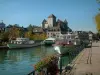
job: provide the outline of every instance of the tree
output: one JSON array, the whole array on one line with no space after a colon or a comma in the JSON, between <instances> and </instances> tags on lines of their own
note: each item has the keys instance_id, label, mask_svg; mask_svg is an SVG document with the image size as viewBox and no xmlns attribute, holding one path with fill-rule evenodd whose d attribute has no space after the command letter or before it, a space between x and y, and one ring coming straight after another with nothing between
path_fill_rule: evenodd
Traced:
<instances>
[{"instance_id":1,"label":"tree","mask_svg":"<svg viewBox=\"0 0 100 75\"><path fill-rule=\"evenodd\" d=\"M8 35L9 37L9 32L4 32L2 37L2 41L7 42L9 41Z\"/></svg>"},{"instance_id":2,"label":"tree","mask_svg":"<svg viewBox=\"0 0 100 75\"><path fill-rule=\"evenodd\" d=\"M31 31L29 31L25 33L25 37L30 39L33 40L33 36Z\"/></svg>"},{"instance_id":3,"label":"tree","mask_svg":"<svg viewBox=\"0 0 100 75\"><path fill-rule=\"evenodd\" d=\"M0 38L1 42L8 42L9 40L8 35L9 37L9 32L3 32L1 33L0 34Z\"/></svg>"},{"instance_id":4,"label":"tree","mask_svg":"<svg viewBox=\"0 0 100 75\"><path fill-rule=\"evenodd\" d=\"M98 13L95 17L96 24L96 28L99 33L100 33L100 13ZM100 0L96 0L99 5L100 5ZM99 9L100 11L100 8Z\"/></svg>"},{"instance_id":5,"label":"tree","mask_svg":"<svg viewBox=\"0 0 100 75\"><path fill-rule=\"evenodd\" d=\"M100 13L95 16L96 26L97 30L100 31Z\"/></svg>"},{"instance_id":6,"label":"tree","mask_svg":"<svg viewBox=\"0 0 100 75\"><path fill-rule=\"evenodd\" d=\"M19 28L15 26L14 26L10 28L9 33L9 39L17 39L15 38L20 37L20 28Z\"/></svg>"},{"instance_id":7,"label":"tree","mask_svg":"<svg viewBox=\"0 0 100 75\"><path fill-rule=\"evenodd\" d=\"M33 26L31 24L27 27L28 29L28 31L33 31Z\"/></svg>"}]
</instances>

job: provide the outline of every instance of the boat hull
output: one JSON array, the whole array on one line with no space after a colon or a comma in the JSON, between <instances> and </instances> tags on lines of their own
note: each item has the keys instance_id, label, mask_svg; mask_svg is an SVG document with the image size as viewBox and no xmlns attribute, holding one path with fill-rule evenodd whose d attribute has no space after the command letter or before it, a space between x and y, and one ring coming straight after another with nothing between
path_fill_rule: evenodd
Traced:
<instances>
[{"instance_id":1,"label":"boat hull","mask_svg":"<svg viewBox=\"0 0 100 75\"><path fill-rule=\"evenodd\" d=\"M56 44L54 42L44 42L45 45L49 45Z\"/></svg>"},{"instance_id":2,"label":"boat hull","mask_svg":"<svg viewBox=\"0 0 100 75\"><path fill-rule=\"evenodd\" d=\"M75 46L64 46L66 47L62 46L54 46L54 50L58 52L60 54L66 54L67 53L71 50L75 49Z\"/></svg>"},{"instance_id":3,"label":"boat hull","mask_svg":"<svg viewBox=\"0 0 100 75\"><path fill-rule=\"evenodd\" d=\"M8 49L12 49L23 48L28 48L36 46L33 44L8 44L6 45L10 48Z\"/></svg>"}]
</instances>

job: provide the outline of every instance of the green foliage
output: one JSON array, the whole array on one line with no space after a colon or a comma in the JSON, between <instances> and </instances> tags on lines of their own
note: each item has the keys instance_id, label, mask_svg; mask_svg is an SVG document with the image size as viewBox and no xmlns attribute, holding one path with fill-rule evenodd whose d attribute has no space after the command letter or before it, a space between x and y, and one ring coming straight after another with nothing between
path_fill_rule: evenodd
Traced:
<instances>
[{"instance_id":1,"label":"green foliage","mask_svg":"<svg viewBox=\"0 0 100 75\"><path fill-rule=\"evenodd\" d=\"M31 24L27 27L28 29L28 31L33 31L33 26Z\"/></svg>"},{"instance_id":2,"label":"green foliage","mask_svg":"<svg viewBox=\"0 0 100 75\"><path fill-rule=\"evenodd\" d=\"M1 41L6 42L10 41L9 40L8 35L9 37L9 32L4 32L0 33L0 35Z\"/></svg>"},{"instance_id":3,"label":"green foliage","mask_svg":"<svg viewBox=\"0 0 100 75\"><path fill-rule=\"evenodd\" d=\"M98 4L99 3L100 5L100 0L96 0Z\"/></svg>"},{"instance_id":4,"label":"green foliage","mask_svg":"<svg viewBox=\"0 0 100 75\"><path fill-rule=\"evenodd\" d=\"M33 32L29 31L25 33L25 37L26 37L32 40L45 40L47 38L46 33L37 34L39 33L32 34L32 33Z\"/></svg>"}]
</instances>

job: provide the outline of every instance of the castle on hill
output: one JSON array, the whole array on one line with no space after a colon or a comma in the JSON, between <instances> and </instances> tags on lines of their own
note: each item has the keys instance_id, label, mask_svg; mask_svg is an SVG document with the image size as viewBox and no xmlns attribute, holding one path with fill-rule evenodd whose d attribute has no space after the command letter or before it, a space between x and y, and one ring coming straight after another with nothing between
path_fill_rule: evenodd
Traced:
<instances>
[{"instance_id":1,"label":"castle on hill","mask_svg":"<svg viewBox=\"0 0 100 75\"><path fill-rule=\"evenodd\" d=\"M56 16L52 14L49 16L48 17L47 21L45 18L42 22L42 28L45 29L49 30L50 31L63 31L61 32L73 31L68 27L68 23L66 19L63 21L59 19L56 21Z\"/></svg>"}]
</instances>

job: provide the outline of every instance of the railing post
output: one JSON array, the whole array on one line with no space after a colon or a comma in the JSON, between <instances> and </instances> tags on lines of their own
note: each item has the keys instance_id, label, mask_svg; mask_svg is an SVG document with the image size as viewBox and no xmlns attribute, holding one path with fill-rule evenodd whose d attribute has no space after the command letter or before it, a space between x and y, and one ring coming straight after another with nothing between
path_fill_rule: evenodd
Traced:
<instances>
[{"instance_id":1,"label":"railing post","mask_svg":"<svg viewBox=\"0 0 100 75\"><path fill-rule=\"evenodd\" d=\"M35 71L33 71L28 74L29 75L35 75Z\"/></svg>"},{"instance_id":2,"label":"railing post","mask_svg":"<svg viewBox=\"0 0 100 75\"><path fill-rule=\"evenodd\" d=\"M35 71L33 71L33 75L35 75Z\"/></svg>"},{"instance_id":3,"label":"railing post","mask_svg":"<svg viewBox=\"0 0 100 75\"><path fill-rule=\"evenodd\" d=\"M61 75L62 71L62 55L60 58L60 75Z\"/></svg>"}]
</instances>

